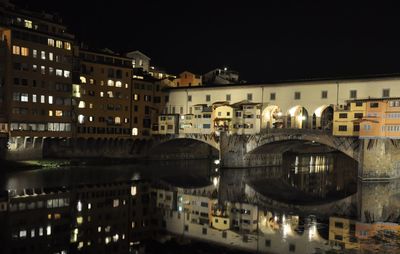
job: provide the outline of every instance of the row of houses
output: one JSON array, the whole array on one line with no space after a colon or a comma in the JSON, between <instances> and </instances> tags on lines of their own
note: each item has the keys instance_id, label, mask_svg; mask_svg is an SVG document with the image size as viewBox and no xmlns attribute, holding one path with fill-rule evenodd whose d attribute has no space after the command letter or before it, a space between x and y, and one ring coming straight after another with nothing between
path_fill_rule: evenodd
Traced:
<instances>
[{"instance_id":1,"label":"row of houses","mask_svg":"<svg viewBox=\"0 0 400 254\"><path fill-rule=\"evenodd\" d=\"M400 98L380 98L378 99L369 99L351 100L345 105L330 105L324 108L318 117L314 114L310 116L306 114L304 109L300 107L293 107L285 114L276 107L266 106L262 112L262 103L253 102L246 100L231 104L226 101L220 102L216 102L210 105L204 104L196 104L191 107L188 114L180 114L176 113L159 115L158 124L153 130L153 134L176 134L180 133L187 134L207 134L218 133L223 130L229 134L247 135L260 133L263 129L282 128L319 129L330 132L335 136L352 136L362 138L390 138L394 139L400 137Z\"/></svg>"}]
</instances>

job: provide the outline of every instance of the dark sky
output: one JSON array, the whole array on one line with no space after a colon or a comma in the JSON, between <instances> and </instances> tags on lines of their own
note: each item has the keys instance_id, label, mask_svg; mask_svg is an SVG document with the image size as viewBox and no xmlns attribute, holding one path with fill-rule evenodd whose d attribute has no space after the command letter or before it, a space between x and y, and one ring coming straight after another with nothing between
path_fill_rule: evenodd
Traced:
<instances>
[{"instance_id":1,"label":"dark sky","mask_svg":"<svg viewBox=\"0 0 400 254\"><path fill-rule=\"evenodd\" d=\"M101 0L94 1L86 0L75 1L13 0L16 4L33 9L59 13L71 32L75 33L79 41L84 41L97 48L107 47L118 52L140 50L152 58L152 63L163 67L173 73L189 70L201 74L216 67L227 66L240 72L243 79L253 82L318 77L352 76L400 72L400 8L388 2L378 1L374 3L347 1L343 4L339 1L292 1L278 0L258 1L242 0L238 1L196 0L183 1L115 0L111 1Z\"/></svg>"}]
</instances>

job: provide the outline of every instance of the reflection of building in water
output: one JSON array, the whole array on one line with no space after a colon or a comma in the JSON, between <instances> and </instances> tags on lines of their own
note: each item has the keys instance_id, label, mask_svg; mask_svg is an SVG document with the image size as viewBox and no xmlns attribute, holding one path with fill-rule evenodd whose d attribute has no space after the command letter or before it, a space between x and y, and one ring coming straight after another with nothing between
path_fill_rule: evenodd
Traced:
<instances>
[{"instance_id":1,"label":"reflection of building in water","mask_svg":"<svg viewBox=\"0 0 400 254\"><path fill-rule=\"evenodd\" d=\"M275 214L267 211L259 211L257 206L250 204L225 202L225 203L218 202L211 193L210 190L212 185L204 188L190 189L168 188L167 192L170 197L177 197L176 207L170 205L166 206L164 202L157 199L159 207L163 206L162 213L162 224L165 231L173 235L182 236L216 243L223 244L253 252L278 253L312 253L319 249L327 249L326 241L320 237L317 230L315 221L311 221L306 226L303 233L298 233L299 217L292 215ZM157 187L153 191L159 194L164 191L161 187Z\"/></svg>"},{"instance_id":2,"label":"reflection of building in water","mask_svg":"<svg viewBox=\"0 0 400 254\"><path fill-rule=\"evenodd\" d=\"M334 217L330 217L329 222L329 244L333 247L344 249L359 249L359 243L356 237L356 221L350 219Z\"/></svg>"},{"instance_id":3,"label":"reflection of building in water","mask_svg":"<svg viewBox=\"0 0 400 254\"><path fill-rule=\"evenodd\" d=\"M398 253L400 246L400 225L396 223L381 222L369 223L364 223L356 222L356 235L360 242L360 250L378 251L381 253ZM385 246L382 246L382 242L387 243Z\"/></svg>"},{"instance_id":4,"label":"reflection of building in water","mask_svg":"<svg viewBox=\"0 0 400 254\"><path fill-rule=\"evenodd\" d=\"M155 209L154 203L150 193L150 183L135 180L134 182L119 182L115 183L82 185L70 188L56 188L32 189L20 191L10 190L7 198L0 202L0 220L5 222L4 229L0 235L0 242L8 243L2 249L1 253L44 253L45 249L50 253L62 254L79 252L94 253L127 253L128 248L131 252L141 247L141 241L150 238L159 226L159 214Z\"/></svg>"},{"instance_id":5,"label":"reflection of building in water","mask_svg":"<svg viewBox=\"0 0 400 254\"><path fill-rule=\"evenodd\" d=\"M63 188L54 188L50 189L25 189L19 192L14 190L8 192L7 210L3 204L2 212L2 216L5 220L3 239L0 242L7 243L6 245L2 244L2 253L43 253L44 250L49 253L58 253L66 254L69 249L70 221L70 208L71 204L70 197L70 191Z\"/></svg>"},{"instance_id":6,"label":"reflection of building in water","mask_svg":"<svg viewBox=\"0 0 400 254\"><path fill-rule=\"evenodd\" d=\"M134 181L136 182L120 182L108 184L98 184L78 186L75 191L75 195L76 201L73 208L73 216L71 234L71 242L74 249L90 252L99 253L126 253L128 249L132 250L138 246L141 240L149 238L154 229L158 226L157 213L154 213L154 208L150 193L149 184L144 182Z\"/></svg>"}]
</instances>

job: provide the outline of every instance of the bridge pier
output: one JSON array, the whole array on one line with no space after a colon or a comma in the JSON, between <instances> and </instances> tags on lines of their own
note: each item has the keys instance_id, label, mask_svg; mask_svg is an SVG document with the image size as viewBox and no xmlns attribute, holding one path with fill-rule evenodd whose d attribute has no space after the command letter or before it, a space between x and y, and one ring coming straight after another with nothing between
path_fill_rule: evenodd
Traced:
<instances>
[{"instance_id":1,"label":"bridge pier","mask_svg":"<svg viewBox=\"0 0 400 254\"><path fill-rule=\"evenodd\" d=\"M380 139L364 139L360 141L359 158L358 171L358 175L361 180L387 180L396 178L400 178L400 142L396 140Z\"/></svg>"}]
</instances>

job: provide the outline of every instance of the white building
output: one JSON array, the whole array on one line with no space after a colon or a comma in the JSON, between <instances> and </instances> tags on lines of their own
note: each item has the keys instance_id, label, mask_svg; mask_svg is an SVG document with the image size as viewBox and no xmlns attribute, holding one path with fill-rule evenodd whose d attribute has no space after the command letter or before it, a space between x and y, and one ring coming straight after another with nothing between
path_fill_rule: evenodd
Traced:
<instances>
[{"instance_id":1,"label":"white building","mask_svg":"<svg viewBox=\"0 0 400 254\"><path fill-rule=\"evenodd\" d=\"M400 97L400 82L399 77L382 77L378 78L353 79L341 80L328 80L272 83L268 84L240 84L174 88L170 88L169 99L167 107L168 112L182 112L182 114L190 114L197 105L211 105L216 102L226 101L234 104L245 100L260 104L261 118L261 128L272 127L278 127L284 124L291 128L303 128L307 127L320 128L325 125L321 122L327 114L332 114L332 109L334 105L342 105L346 104L347 100L374 97Z\"/></svg>"},{"instance_id":2,"label":"white building","mask_svg":"<svg viewBox=\"0 0 400 254\"><path fill-rule=\"evenodd\" d=\"M126 55L127 57L132 59L132 68L139 68L146 72L149 72L150 68L150 62L151 58L147 56L143 53L138 50L134 51L133 51L126 53Z\"/></svg>"},{"instance_id":3,"label":"white building","mask_svg":"<svg viewBox=\"0 0 400 254\"><path fill-rule=\"evenodd\" d=\"M239 73L235 71L231 70L227 68L223 68L223 69L218 68L213 70L212 70L203 75L203 83L210 84L232 84L239 83Z\"/></svg>"}]
</instances>

